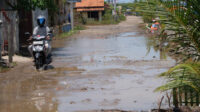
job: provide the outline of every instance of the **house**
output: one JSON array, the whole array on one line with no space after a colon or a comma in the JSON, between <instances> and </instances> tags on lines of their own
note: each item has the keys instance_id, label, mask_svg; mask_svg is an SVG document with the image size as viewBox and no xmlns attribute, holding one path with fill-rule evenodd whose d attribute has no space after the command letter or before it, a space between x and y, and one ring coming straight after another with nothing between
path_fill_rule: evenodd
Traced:
<instances>
[{"instance_id":1,"label":"house","mask_svg":"<svg viewBox=\"0 0 200 112\"><path fill-rule=\"evenodd\" d=\"M81 2L77 2L75 5L75 7L77 12L81 13L82 16L87 19L97 20L102 21L102 17L104 9L104 0L82 0Z\"/></svg>"}]
</instances>

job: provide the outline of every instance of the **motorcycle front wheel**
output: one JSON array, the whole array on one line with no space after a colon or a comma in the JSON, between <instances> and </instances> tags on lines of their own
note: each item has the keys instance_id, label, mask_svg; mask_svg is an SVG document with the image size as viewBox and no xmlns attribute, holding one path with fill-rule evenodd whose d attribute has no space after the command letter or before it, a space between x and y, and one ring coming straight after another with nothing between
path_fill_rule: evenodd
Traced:
<instances>
[{"instance_id":1,"label":"motorcycle front wheel","mask_svg":"<svg viewBox=\"0 0 200 112\"><path fill-rule=\"evenodd\" d=\"M42 59L40 56L38 59L37 58L35 62L36 68L37 70L41 68L42 66L42 62L43 64Z\"/></svg>"}]
</instances>

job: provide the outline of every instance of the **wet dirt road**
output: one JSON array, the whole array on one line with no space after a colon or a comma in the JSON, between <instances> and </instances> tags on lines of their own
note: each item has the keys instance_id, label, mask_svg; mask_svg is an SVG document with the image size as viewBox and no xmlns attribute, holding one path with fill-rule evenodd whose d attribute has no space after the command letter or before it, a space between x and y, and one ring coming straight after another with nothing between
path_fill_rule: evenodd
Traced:
<instances>
[{"instance_id":1,"label":"wet dirt road","mask_svg":"<svg viewBox=\"0 0 200 112\"><path fill-rule=\"evenodd\" d=\"M155 49L150 44L154 42L143 34L138 27L142 22L140 18L136 17L128 17L126 21L117 25L97 26L89 26L87 30L82 31L78 34L64 41L58 41L54 42L54 50L53 55L54 61L52 64L53 69L38 72L34 70L32 63L21 64L15 69L7 73L0 74L0 112L93 112L104 109L105 110L110 110L114 109L130 111L147 111L153 108L157 108L157 102L162 94L153 92L155 88L161 85L165 81L162 79L157 77L158 74L163 72L174 65L175 61L169 57L163 58L163 53Z\"/></svg>"}]
</instances>

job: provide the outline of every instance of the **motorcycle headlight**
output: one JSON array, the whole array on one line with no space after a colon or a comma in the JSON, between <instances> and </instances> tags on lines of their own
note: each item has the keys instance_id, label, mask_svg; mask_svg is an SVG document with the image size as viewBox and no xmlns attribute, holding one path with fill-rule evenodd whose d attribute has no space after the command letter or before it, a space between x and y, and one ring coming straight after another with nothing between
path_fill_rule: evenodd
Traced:
<instances>
[{"instance_id":1,"label":"motorcycle headlight","mask_svg":"<svg viewBox=\"0 0 200 112\"><path fill-rule=\"evenodd\" d=\"M43 51L43 46L34 46L33 48L33 52L34 51L40 52Z\"/></svg>"}]
</instances>

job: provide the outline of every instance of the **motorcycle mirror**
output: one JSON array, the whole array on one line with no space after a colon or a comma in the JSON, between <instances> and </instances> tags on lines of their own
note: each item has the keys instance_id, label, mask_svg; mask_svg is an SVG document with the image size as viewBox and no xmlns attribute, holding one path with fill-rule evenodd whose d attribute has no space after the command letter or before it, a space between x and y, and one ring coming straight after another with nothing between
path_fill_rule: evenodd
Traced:
<instances>
[{"instance_id":1,"label":"motorcycle mirror","mask_svg":"<svg viewBox=\"0 0 200 112\"><path fill-rule=\"evenodd\" d=\"M50 30L48 33L49 36L52 37L53 37L53 30Z\"/></svg>"},{"instance_id":2,"label":"motorcycle mirror","mask_svg":"<svg viewBox=\"0 0 200 112\"><path fill-rule=\"evenodd\" d=\"M51 30L47 33L53 33L53 30Z\"/></svg>"},{"instance_id":3,"label":"motorcycle mirror","mask_svg":"<svg viewBox=\"0 0 200 112\"><path fill-rule=\"evenodd\" d=\"M53 27L50 27L50 29L49 33L53 33L54 30Z\"/></svg>"}]
</instances>

